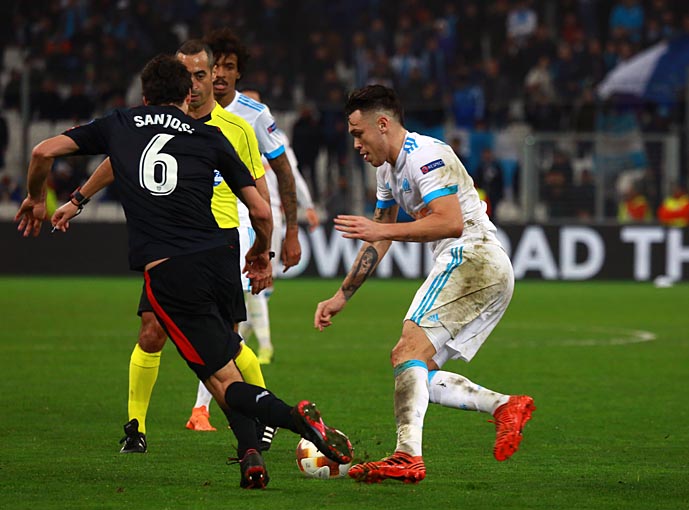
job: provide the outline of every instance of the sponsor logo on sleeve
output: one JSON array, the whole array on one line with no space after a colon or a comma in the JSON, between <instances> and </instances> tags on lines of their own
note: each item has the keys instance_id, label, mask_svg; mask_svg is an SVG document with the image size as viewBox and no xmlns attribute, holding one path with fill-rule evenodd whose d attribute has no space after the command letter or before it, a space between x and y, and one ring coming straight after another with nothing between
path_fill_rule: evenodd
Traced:
<instances>
[{"instance_id":1,"label":"sponsor logo on sleeve","mask_svg":"<svg viewBox=\"0 0 689 510\"><path fill-rule=\"evenodd\" d=\"M442 159L438 159L424 165L420 168L421 172L424 174L426 174L438 168L445 166L445 164L443 160Z\"/></svg>"},{"instance_id":2,"label":"sponsor logo on sleeve","mask_svg":"<svg viewBox=\"0 0 689 510\"><path fill-rule=\"evenodd\" d=\"M269 134L274 132L277 130L277 126L275 122L268 126L267 130Z\"/></svg>"},{"instance_id":3,"label":"sponsor logo on sleeve","mask_svg":"<svg viewBox=\"0 0 689 510\"><path fill-rule=\"evenodd\" d=\"M214 184L213 182L214 187L215 187L221 184L224 180L220 172L216 169L214 171Z\"/></svg>"}]
</instances>

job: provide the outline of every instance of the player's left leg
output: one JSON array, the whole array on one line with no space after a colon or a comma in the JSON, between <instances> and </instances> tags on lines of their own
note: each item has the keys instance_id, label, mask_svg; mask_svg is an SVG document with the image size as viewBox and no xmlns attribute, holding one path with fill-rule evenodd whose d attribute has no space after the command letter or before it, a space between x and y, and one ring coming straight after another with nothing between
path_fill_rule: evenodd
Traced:
<instances>
[{"instance_id":1,"label":"player's left leg","mask_svg":"<svg viewBox=\"0 0 689 510\"><path fill-rule=\"evenodd\" d=\"M522 438L522 430L535 408L532 397L501 394L473 382L461 375L437 369L450 359L471 360L503 316L513 294L514 278L509 260L501 248L495 245L463 246L463 262L448 281L446 287L451 294L440 291L432 307L428 307L424 314L416 317L436 350L429 367L429 390L430 402L459 409L489 413L495 417L496 437L494 456L498 461L506 460L516 451Z\"/></svg>"}]
</instances>

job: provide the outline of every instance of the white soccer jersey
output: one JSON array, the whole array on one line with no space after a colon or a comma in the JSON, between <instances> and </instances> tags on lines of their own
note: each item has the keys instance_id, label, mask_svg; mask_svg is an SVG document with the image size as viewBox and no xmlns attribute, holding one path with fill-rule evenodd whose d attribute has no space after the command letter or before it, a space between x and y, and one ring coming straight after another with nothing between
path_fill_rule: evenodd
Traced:
<instances>
[{"instance_id":1,"label":"white soccer jersey","mask_svg":"<svg viewBox=\"0 0 689 510\"><path fill-rule=\"evenodd\" d=\"M233 101L225 107L226 110L241 117L251 125L255 132L258 142L259 150L263 156L269 160L274 159L285 152L285 147L274 119L267 105L254 100L237 91L236 92ZM244 204L238 201L238 212L240 225L245 226L250 226L250 222L248 210Z\"/></svg>"},{"instance_id":2,"label":"white soccer jersey","mask_svg":"<svg viewBox=\"0 0 689 510\"><path fill-rule=\"evenodd\" d=\"M285 148L278 131L276 123L267 105L254 100L237 91L233 100L225 109L241 117L249 123L254 129L258 142L260 152L269 160L274 159L285 152Z\"/></svg>"},{"instance_id":3,"label":"white soccer jersey","mask_svg":"<svg viewBox=\"0 0 689 510\"><path fill-rule=\"evenodd\" d=\"M444 250L460 242L464 243L477 241L499 243L496 236L496 228L486 215L486 204L480 200L472 179L450 146L432 137L408 132L394 167L387 162L377 169L377 208L386 208L397 204L413 218L420 219L430 212L428 205L435 198L452 194L456 195L460 203L464 222L464 231L459 239L443 239L429 244L435 259Z\"/></svg>"}]
</instances>

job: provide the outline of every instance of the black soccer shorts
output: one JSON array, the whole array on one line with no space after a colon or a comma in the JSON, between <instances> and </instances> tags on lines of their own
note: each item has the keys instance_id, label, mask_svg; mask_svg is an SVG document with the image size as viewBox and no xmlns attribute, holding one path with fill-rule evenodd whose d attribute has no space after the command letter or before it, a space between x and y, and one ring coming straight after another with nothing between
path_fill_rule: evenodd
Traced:
<instances>
[{"instance_id":1,"label":"black soccer shorts","mask_svg":"<svg viewBox=\"0 0 689 510\"><path fill-rule=\"evenodd\" d=\"M240 306L244 309L238 260L238 246L234 244L187 255L173 257L145 272L145 291L148 302L163 328L176 346L181 355L200 380L205 380L235 357L239 350L241 338L233 329L235 318L231 312Z\"/></svg>"}]
</instances>

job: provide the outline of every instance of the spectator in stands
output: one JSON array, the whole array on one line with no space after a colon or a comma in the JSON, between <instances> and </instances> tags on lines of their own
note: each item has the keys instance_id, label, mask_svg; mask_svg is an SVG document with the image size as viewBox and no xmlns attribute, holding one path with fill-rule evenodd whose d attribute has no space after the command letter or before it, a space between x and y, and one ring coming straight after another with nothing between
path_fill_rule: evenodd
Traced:
<instances>
[{"instance_id":1,"label":"spectator in stands","mask_svg":"<svg viewBox=\"0 0 689 510\"><path fill-rule=\"evenodd\" d=\"M480 162L476 168L474 181L477 187L481 189L486 195L493 211L497 210L499 204L504 196L504 176L502 167L495 157L491 148L487 147L482 150L481 155Z\"/></svg>"},{"instance_id":2,"label":"spectator in stands","mask_svg":"<svg viewBox=\"0 0 689 510\"><path fill-rule=\"evenodd\" d=\"M6 153L9 143L9 130L7 121L4 115L0 114L0 171L5 168L6 164Z\"/></svg>"},{"instance_id":3,"label":"spectator in stands","mask_svg":"<svg viewBox=\"0 0 689 510\"><path fill-rule=\"evenodd\" d=\"M535 32L538 21L538 16L535 10L533 9L529 0L516 0L508 13L506 23L507 37L516 45L520 47L525 45L529 37Z\"/></svg>"},{"instance_id":4,"label":"spectator in stands","mask_svg":"<svg viewBox=\"0 0 689 510\"><path fill-rule=\"evenodd\" d=\"M593 175L589 169L584 169L581 171L579 184L575 185L572 192L572 204L576 218L584 222L588 222L593 219L595 208L595 184Z\"/></svg>"},{"instance_id":5,"label":"spectator in stands","mask_svg":"<svg viewBox=\"0 0 689 510\"><path fill-rule=\"evenodd\" d=\"M0 173L0 203L7 202L13 202L19 204L25 196L22 192L20 187L14 179L8 173Z\"/></svg>"},{"instance_id":6,"label":"spectator in stands","mask_svg":"<svg viewBox=\"0 0 689 510\"><path fill-rule=\"evenodd\" d=\"M498 128L504 127L508 123L510 101L516 97L518 92L508 78L501 71L500 61L495 58L488 58L484 63L483 83L482 88L484 93L485 109L485 116L486 120L490 126Z\"/></svg>"},{"instance_id":7,"label":"spectator in stands","mask_svg":"<svg viewBox=\"0 0 689 510\"><path fill-rule=\"evenodd\" d=\"M347 179L343 174L336 179L336 187L328 194L326 202L326 209L329 221L341 214L351 214L352 210L349 192L349 184Z\"/></svg>"},{"instance_id":8,"label":"spectator in stands","mask_svg":"<svg viewBox=\"0 0 689 510\"><path fill-rule=\"evenodd\" d=\"M485 102L482 88L470 80L470 71L468 67L464 66L457 70L454 79L451 107L454 117L454 123L457 128L465 129L471 131L475 126L477 120L484 118L484 112Z\"/></svg>"},{"instance_id":9,"label":"spectator in stands","mask_svg":"<svg viewBox=\"0 0 689 510\"><path fill-rule=\"evenodd\" d=\"M84 84L81 82L77 82L73 84L69 95L63 104L63 110L65 118L75 121L92 119L95 109L95 105L91 97L86 93Z\"/></svg>"},{"instance_id":10,"label":"spectator in stands","mask_svg":"<svg viewBox=\"0 0 689 510\"><path fill-rule=\"evenodd\" d=\"M671 227L675 227L684 228L689 226L689 194L684 186L679 183L675 183L670 196L664 199L657 212L657 217L661 224Z\"/></svg>"},{"instance_id":11,"label":"spectator in stands","mask_svg":"<svg viewBox=\"0 0 689 510\"><path fill-rule=\"evenodd\" d=\"M322 143L322 136L319 121L315 107L310 102L306 102L301 105L299 112L299 116L293 125L292 138L292 146L299 164L300 169L309 186L314 202L320 202L320 186L317 173L316 162Z\"/></svg>"},{"instance_id":12,"label":"spectator in stands","mask_svg":"<svg viewBox=\"0 0 689 510\"><path fill-rule=\"evenodd\" d=\"M621 223L646 223L651 221L653 217L653 212L646 197L638 190L635 183L630 186L628 190L624 192L622 199L618 206L618 221Z\"/></svg>"},{"instance_id":13,"label":"spectator in stands","mask_svg":"<svg viewBox=\"0 0 689 510\"><path fill-rule=\"evenodd\" d=\"M40 91L33 97L32 105L36 112L38 120L46 120L54 122L64 118L63 101L57 90L57 84L53 79L46 77L42 82Z\"/></svg>"},{"instance_id":14,"label":"spectator in stands","mask_svg":"<svg viewBox=\"0 0 689 510\"><path fill-rule=\"evenodd\" d=\"M555 219L568 218L573 216L572 205L572 182L573 170L567 154L561 151L556 150L553 155L553 160L550 166L543 176L541 186L541 198L547 208L548 214L550 218Z\"/></svg>"},{"instance_id":15,"label":"spectator in stands","mask_svg":"<svg viewBox=\"0 0 689 510\"><path fill-rule=\"evenodd\" d=\"M638 0L619 0L614 6L611 11L610 16L609 25L612 36L616 38L627 38L633 42L637 43L641 41L644 25L644 11L643 7Z\"/></svg>"}]
</instances>

